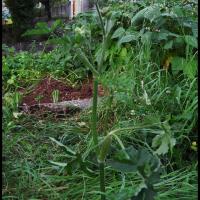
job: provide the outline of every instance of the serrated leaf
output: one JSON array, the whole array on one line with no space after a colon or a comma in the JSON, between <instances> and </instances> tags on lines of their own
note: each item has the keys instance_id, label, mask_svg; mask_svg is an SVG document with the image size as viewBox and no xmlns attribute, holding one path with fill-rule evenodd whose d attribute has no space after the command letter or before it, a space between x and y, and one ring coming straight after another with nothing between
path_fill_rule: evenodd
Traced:
<instances>
[{"instance_id":1,"label":"serrated leaf","mask_svg":"<svg viewBox=\"0 0 200 200\"><path fill-rule=\"evenodd\" d=\"M111 38L113 39L116 38L122 37L125 32L125 29L122 27L121 27L116 30L115 31L112 36Z\"/></svg>"},{"instance_id":2,"label":"serrated leaf","mask_svg":"<svg viewBox=\"0 0 200 200\"><path fill-rule=\"evenodd\" d=\"M153 148L157 148L156 153L159 155L163 155L167 153L168 153L169 149L172 153L172 148L175 146L176 142L175 138L174 138L169 134L171 133L166 132L165 133L155 136L152 141L152 146Z\"/></svg>"},{"instance_id":3,"label":"serrated leaf","mask_svg":"<svg viewBox=\"0 0 200 200\"><path fill-rule=\"evenodd\" d=\"M153 140L152 148L153 147L157 147L157 146L159 147L156 151L157 154L160 155L168 153L169 149L168 140L165 136L161 137L163 136L156 136Z\"/></svg>"}]
</instances>

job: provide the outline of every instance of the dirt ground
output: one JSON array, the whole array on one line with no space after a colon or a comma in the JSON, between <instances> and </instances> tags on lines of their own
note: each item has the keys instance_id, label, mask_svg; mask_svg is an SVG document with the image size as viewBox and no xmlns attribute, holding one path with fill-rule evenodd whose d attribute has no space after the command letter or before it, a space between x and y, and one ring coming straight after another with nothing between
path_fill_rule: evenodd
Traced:
<instances>
[{"instance_id":1,"label":"dirt ground","mask_svg":"<svg viewBox=\"0 0 200 200\"><path fill-rule=\"evenodd\" d=\"M52 94L54 90L58 90L59 92L59 97L58 102L73 100L91 98L93 93L93 89L92 86L93 82L92 80L86 81L84 81L82 85L79 87L74 88L58 80L56 80L50 77L46 77L38 83L34 89L28 94L24 96L22 100L22 104L26 104L27 106L31 106L39 103L37 102L40 101L40 103L53 103L53 99ZM98 93L99 96L103 96L104 92L102 86L99 86Z\"/></svg>"}]
</instances>

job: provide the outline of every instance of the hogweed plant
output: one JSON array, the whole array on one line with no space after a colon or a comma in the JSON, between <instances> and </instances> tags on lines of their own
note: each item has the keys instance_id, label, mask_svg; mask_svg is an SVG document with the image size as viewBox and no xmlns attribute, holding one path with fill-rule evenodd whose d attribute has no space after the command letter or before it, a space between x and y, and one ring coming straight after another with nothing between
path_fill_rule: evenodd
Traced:
<instances>
[{"instance_id":1,"label":"hogweed plant","mask_svg":"<svg viewBox=\"0 0 200 200\"><path fill-rule=\"evenodd\" d=\"M91 128L92 134L94 146L95 146L96 154L99 165L100 186L101 196L101 200L105 200L106 199L105 192L106 192L105 187L105 164L107 155L111 145L113 135L116 138L122 148L122 149L125 154L125 158L128 159L128 162L131 162L130 156L126 153L125 148L122 142L116 134L117 133L127 129L121 129L112 131L106 135L102 142L100 143L98 139L97 126L97 116L98 94L98 88L99 80L98 80L100 75L105 72L104 63L104 61L105 53L108 47L108 43L110 38L110 34L113 28L115 23L114 20L106 20L105 25L104 24L102 16L100 12L98 1L95 2L97 3L95 3L99 18L101 24L102 34L103 32L102 44L99 57L97 64L97 68L91 64L87 57L86 56L82 51L81 49L78 49L79 57L82 61L86 67L87 67L92 71L94 83L93 81L93 103L92 107ZM145 156L149 158L152 156L149 153L142 151L138 153L138 157L140 153L140 157ZM135 162L130 164L134 169L133 171L137 171L137 167ZM149 160L145 163L145 158L144 160L141 164L140 168L145 166ZM145 172L144 173L144 169L140 174L144 177L147 179ZM115 168L115 164L118 166L122 165L123 167L123 163L119 164L114 163L113 167ZM123 170L130 167L125 165L123 169L119 169L119 171ZM145 189L142 194L140 192L140 196L147 192ZM131 130L136 128L130 127L132 128L128 128L128 130ZM152 188L152 185L150 184L150 188ZM145 186L149 184L148 182ZM115 169L118 170L118 167ZM111 95L111 99L113 98Z\"/></svg>"},{"instance_id":2,"label":"hogweed plant","mask_svg":"<svg viewBox=\"0 0 200 200\"><path fill-rule=\"evenodd\" d=\"M111 19L106 19L104 23L104 21L100 11L99 4L97 0L95 3L98 16L101 25L102 35L102 39L101 48L96 56L98 57L97 62L97 66L94 65L80 48L77 49L77 54L80 60L85 66L91 70L93 77L93 98L91 120L91 128L93 144L93 148L96 154L96 158L98 162L100 183L101 200L106 200L105 177L105 164L107 164L113 168L117 171L124 173L129 172L137 172L143 180L143 185L138 192L133 194L132 199L141 199L150 200L154 198L155 194L153 186L154 183L158 182L160 173L160 160L156 154L163 154L167 153L169 148L159 150L158 153L155 152L149 147L147 143L140 141L142 145L148 147L136 150L134 147L126 148L124 146L118 135L120 133L126 131L132 131L157 125L162 129L163 137L160 136L155 142L154 140L154 148L161 148L164 140L169 139L169 147L172 147L174 143L172 145L170 139L171 135L170 131L163 130L163 122L159 122L156 124L144 125L137 127L119 128L121 129L112 130L103 137L104 134L100 136L104 138L100 142L99 137L97 130L97 124L98 120L97 117L98 95L98 88L100 77L105 71L105 67L104 63L105 57L105 53L108 48L108 44L111 37L111 33L115 24L115 20ZM72 164L78 162L80 167L83 171L89 175L93 176L95 174L88 166L88 162L83 159L81 153L77 153L72 150L61 143L52 138L51 139L55 143L65 149L72 159L66 164L61 163L61 164L51 161L52 164L56 164L67 168L68 174L72 174ZM113 159L106 161L106 160L113 138L115 138L120 146L121 150L117 151L118 159ZM113 94L111 94L111 99L113 99ZM146 94L145 98L147 99L147 94Z\"/></svg>"},{"instance_id":3,"label":"hogweed plant","mask_svg":"<svg viewBox=\"0 0 200 200\"><path fill-rule=\"evenodd\" d=\"M100 12L98 1L96 1L95 4L98 14L103 34L102 43L102 47L99 61L97 65L97 69L91 64L85 54L83 53L81 49L78 50L80 59L82 60L85 66L89 68L92 72L93 76L93 101L92 110L91 125L91 129L93 138L93 142L95 147L97 157L100 154L98 161L99 162L100 178L100 180L101 200L105 200L105 187L104 166L104 158L105 156L103 152L100 148L98 143L97 122L97 114L98 94L98 86L99 84L98 79L99 75L103 72L103 65L106 47L107 47L109 33L114 25L113 21L107 21L106 26L104 26L104 24L102 16ZM106 149L104 150L105 152L109 145L109 142L105 142L108 143Z\"/></svg>"}]
</instances>

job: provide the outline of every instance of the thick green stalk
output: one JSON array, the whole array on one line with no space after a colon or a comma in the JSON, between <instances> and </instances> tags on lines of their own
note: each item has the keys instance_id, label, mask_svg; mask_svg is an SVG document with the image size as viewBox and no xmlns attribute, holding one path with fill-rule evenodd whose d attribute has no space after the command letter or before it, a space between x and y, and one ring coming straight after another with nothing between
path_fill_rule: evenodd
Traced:
<instances>
[{"instance_id":1,"label":"thick green stalk","mask_svg":"<svg viewBox=\"0 0 200 200\"><path fill-rule=\"evenodd\" d=\"M108 124L109 118L111 114L111 112L110 112L113 100L113 93L111 90L110 94L111 93L109 97L108 98L107 108L107 112L105 118L105 129L107 130L109 128Z\"/></svg>"},{"instance_id":2,"label":"thick green stalk","mask_svg":"<svg viewBox=\"0 0 200 200\"><path fill-rule=\"evenodd\" d=\"M105 193L105 177L104 172L105 168L104 167L104 163L99 163L100 177L100 189L102 193L101 196L101 200L106 200Z\"/></svg>"},{"instance_id":3,"label":"thick green stalk","mask_svg":"<svg viewBox=\"0 0 200 200\"><path fill-rule=\"evenodd\" d=\"M97 111L98 95L98 81L94 76L93 89L93 99L92 114L92 127L91 127L92 129L93 141L96 148L97 156L99 151L98 141L97 126Z\"/></svg>"},{"instance_id":4,"label":"thick green stalk","mask_svg":"<svg viewBox=\"0 0 200 200\"><path fill-rule=\"evenodd\" d=\"M95 78L94 80L93 101L93 127L93 137L95 145L98 145L97 126L97 104L98 86L98 82ZM98 66L98 72L101 72L103 64L105 51L106 45L106 40L105 36L106 34L105 32L103 20L101 15L99 7L98 0L96 0L96 3L95 3L99 17L100 20L103 33L103 38L102 47L103 49L100 62ZM105 184L104 167L104 162L99 161L101 162L99 163L100 177L100 191L102 192L101 196L101 200L105 200ZM96 151L98 156L100 151L99 146L97 146L98 148Z\"/></svg>"}]
</instances>

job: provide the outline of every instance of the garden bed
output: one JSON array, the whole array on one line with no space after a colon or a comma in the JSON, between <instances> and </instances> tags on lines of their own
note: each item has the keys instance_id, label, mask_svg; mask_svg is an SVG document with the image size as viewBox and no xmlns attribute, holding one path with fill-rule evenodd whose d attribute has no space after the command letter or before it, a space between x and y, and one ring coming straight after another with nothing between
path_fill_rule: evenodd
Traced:
<instances>
[{"instance_id":1,"label":"garden bed","mask_svg":"<svg viewBox=\"0 0 200 200\"><path fill-rule=\"evenodd\" d=\"M32 113L38 111L42 112L47 111L52 111L58 113L62 112L66 114L71 113L75 111L79 111L83 109L89 108L92 102L92 97L93 89L92 87L93 81L91 80L84 81L82 85L77 87L73 87L66 84L59 80L54 79L50 77L47 77L42 80L34 87L32 91L27 94L24 93L26 92L22 92L23 96L22 101L22 103L20 107L24 112L28 113ZM104 95L104 91L102 87L103 86L100 86L98 92L99 97ZM53 100L53 94L56 90L57 92L57 100L56 103L54 98Z\"/></svg>"}]
</instances>

